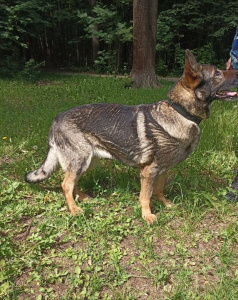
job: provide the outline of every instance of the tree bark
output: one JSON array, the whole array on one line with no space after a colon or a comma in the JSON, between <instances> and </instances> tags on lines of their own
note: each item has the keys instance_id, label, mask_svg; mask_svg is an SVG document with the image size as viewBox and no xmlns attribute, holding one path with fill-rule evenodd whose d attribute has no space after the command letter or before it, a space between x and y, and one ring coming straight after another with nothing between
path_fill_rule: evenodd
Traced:
<instances>
[{"instance_id":1,"label":"tree bark","mask_svg":"<svg viewBox=\"0 0 238 300\"><path fill-rule=\"evenodd\" d=\"M158 18L158 0L134 0L133 3L133 63L132 70L130 75L133 80L133 88L145 87L149 87L153 88L158 86L158 80L155 71L156 42L157 16Z\"/></svg>"},{"instance_id":2,"label":"tree bark","mask_svg":"<svg viewBox=\"0 0 238 300\"><path fill-rule=\"evenodd\" d=\"M93 61L95 61L97 59L98 55L98 53L100 45L99 38L94 36L92 38L92 45L93 51L92 49L93 57ZM93 30L94 29L95 31L99 31L99 29L98 24L94 24Z\"/></svg>"},{"instance_id":3,"label":"tree bark","mask_svg":"<svg viewBox=\"0 0 238 300\"><path fill-rule=\"evenodd\" d=\"M92 48L93 62L97 59L98 55L98 53L100 45L99 38L95 36L93 36L92 39ZM94 31L97 32L99 31L99 27L98 24L94 24L93 27ZM91 2L90 2L92 9L96 4L96 0L91 0Z\"/></svg>"}]
</instances>

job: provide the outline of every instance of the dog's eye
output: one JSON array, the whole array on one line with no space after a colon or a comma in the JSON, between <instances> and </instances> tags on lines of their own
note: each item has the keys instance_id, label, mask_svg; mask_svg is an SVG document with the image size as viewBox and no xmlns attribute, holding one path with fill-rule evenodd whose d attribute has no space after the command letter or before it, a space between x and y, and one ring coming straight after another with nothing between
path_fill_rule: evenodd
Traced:
<instances>
[{"instance_id":1,"label":"dog's eye","mask_svg":"<svg viewBox=\"0 0 238 300\"><path fill-rule=\"evenodd\" d=\"M220 71L216 70L214 76L216 77L220 76Z\"/></svg>"}]
</instances>

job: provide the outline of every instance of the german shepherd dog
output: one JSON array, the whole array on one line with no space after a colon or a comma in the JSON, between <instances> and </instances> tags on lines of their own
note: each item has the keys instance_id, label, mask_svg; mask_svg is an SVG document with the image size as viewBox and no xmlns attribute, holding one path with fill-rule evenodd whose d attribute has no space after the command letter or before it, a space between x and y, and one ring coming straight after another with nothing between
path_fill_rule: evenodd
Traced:
<instances>
[{"instance_id":1,"label":"german shepherd dog","mask_svg":"<svg viewBox=\"0 0 238 300\"><path fill-rule=\"evenodd\" d=\"M232 100L237 98L237 93L225 90L238 85L238 72L234 70L222 71L213 66L199 64L191 52L186 49L186 55L184 73L168 94L168 100L155 103L130 106L115 104L89 104L76 107L59 114L54 120L49 132L48 141L49 148L47 158L37 170L26 173L25 181L32 183L39 182L47 178L55 171L59 163L65 173L62 187L69 210L74 215L82 211L76 204L74 198L77 194L80 201L89 198L77 188L77 183L80 177L95 165L100 158L116 159L131 166L138 166L140 170L141 187L139 200L142 210L142 217L149 225L156 221L156 216L151 212L150 201L153 194L169 208L172 202L164 197L163 190L167 171L185 159L194 151L198 144L200 136L199 122L210 116L210 105L214 99Z\"/></svg>"}]
</instances>

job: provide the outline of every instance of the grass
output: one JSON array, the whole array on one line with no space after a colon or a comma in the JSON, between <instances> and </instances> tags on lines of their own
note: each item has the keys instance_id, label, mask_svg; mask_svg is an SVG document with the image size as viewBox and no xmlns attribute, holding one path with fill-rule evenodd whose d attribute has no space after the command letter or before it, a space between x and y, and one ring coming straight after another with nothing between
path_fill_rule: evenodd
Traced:
<instances>
[{"instance_id":1,"label":"grass","mask_svg":"<svg viewBox=\"0 0 238 300\"><path fill-rule=\"evenodd\" d=\"M126 80L117 78L102 78L79 75L75 76L43 75L36 84L19 80L0 81L0 264L0 298L5 299L134 299L202 299L238 299L238 293L238 225L237 221L238 205L228 203L223 199L237 167L237 153L238 145L237 124L238 108L236 103L212 103L212 117L201 124L202 135L198 150L184 162L171 171L169 181L166 186L166 194L175 204L170 211L153 199L152 209L158 216L158 223L148 227L142 219L138 202L139 186L138 170L123 165L117 162L104 161L100 167L85 176L80 182L80 186L93 195L93 199L81 204L84 214L73 218L67 211L60 186L63 176L61 171L57 172L49 179L42 183L35 185L26 184L23 179L25 172L36 168L45 157L47 150L47 134L53 118L60 112L76 105L93 102L114 102L128 104L147 103L165 99L172 82L161 81L162 87L157 90L133 90L124 88Z\"/></svg>"}]
</instances>

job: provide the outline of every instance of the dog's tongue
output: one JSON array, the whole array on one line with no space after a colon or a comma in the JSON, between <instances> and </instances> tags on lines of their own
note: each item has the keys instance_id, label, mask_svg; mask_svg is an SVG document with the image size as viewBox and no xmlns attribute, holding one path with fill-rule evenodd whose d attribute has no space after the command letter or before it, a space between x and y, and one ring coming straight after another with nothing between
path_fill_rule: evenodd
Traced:
<instances>
[{"instance_id":1,"label":"dog's tongue","mask_svg":"<svg viewBox=\"0 0 238 300\"><path fill-rule=\"evenodd\" d=\"M238 96L237 92L233 92L226 90L222 90L224 91L221 91L216 95L217 97L222 99L223 98L232 97L236 97Z\"/></svg>"},{"instance_id":2,"label":"dog's tongue","mask_svg":"<svg viewBox=\"0 0 238 300\"><path fill-rule=\"evenodd\" d=\"M227 92L227 96L228 96L232 97L237 96L237 92Z\"/></svg>"}]
</instances>

